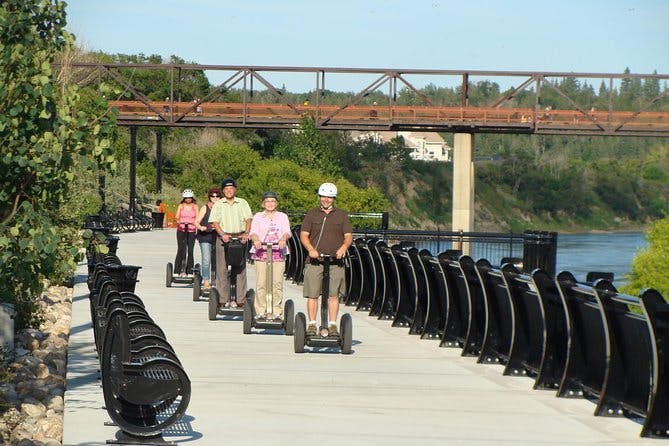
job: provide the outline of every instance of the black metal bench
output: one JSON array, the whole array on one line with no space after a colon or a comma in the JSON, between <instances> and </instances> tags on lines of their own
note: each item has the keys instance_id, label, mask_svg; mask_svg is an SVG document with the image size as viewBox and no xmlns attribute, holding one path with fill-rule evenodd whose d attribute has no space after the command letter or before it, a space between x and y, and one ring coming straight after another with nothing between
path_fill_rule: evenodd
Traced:
<instances>
[{"instance_id":1,"label":"black metal bench","mask_svg":"<svg viewBox=\"0 0 669 446\"><path fill-rule=\"evenodd\" d=\"M190 399L191 387L190 380L174 354L167 349L154 344L154 339L147 345L139 346L142 335L133 337L128 315L123 308L116 306L110 309L104 339L103 353L101 357L102 383L106 409L111 418L119 427L124 435L121 441L129 439L144 439L143 443L148 443L145 439L160 437L163 431L180 420L185 413Z\"/></svg>"},{"instance_id":2,"label":"black metal bench","mask_svg":"<svg viewBox=\"0 0 669 446\"><path fill-rule=\"evenodd\" d=\"M669 306L658 292L651 290L645 291L639 298L618 293L609 280L599 279L591 285L577 282L570 272L562 272L555 278L568 314L570 340L566 367L561 385L558 391L559 396L583 396L596 400L595 415L641 417L645 418L641 436L669 438L669 365L667 361L669 341Z\"/></svg>"},{"instance_id":3,"label":"black metal bench","mask_svg":"<svg viewBox=\"0 0 669 446\"><path fill-rule=\"evenodd\" d=\"M413 319L417 292L417 283L416 274L410 256L409 251L404 249L395 249L393 251L400 275L400 285L396 310L392 325L394 327L409 327ZM408 249L417 252L416 248L412 248Z\"/></svg>"},{"instance_id":4,"label":"black metal bench","mask_svg":"<svg viewBox=\"0 0 669 446\"><path fill-rule=\"evenodd\" d=\"M397 311L397 307L401 285L401 277L395 256L392 251L399 248L398 244L392 247L388 247L385 243L378 247L384 267L384 271L385 293L381 302L379 312L378 319L393 320Z\"/></svg>"},{"instance_id":5,"label":"black metal bench","mask_svg":"<svg viewBox=\"0 0 669 446\"><path fill-rule=\"evenodd\" d=\"M117 440L109 440L108 443L154 444L167 444L162 438L162 432L180 420L188 405L190 398L190 382L163 330L152 320L139 297L134 292L134 285L139 267L125 267L111 257L107 262L96 265L93 278L89 280L91 314L96 347L100 361L102 384L106 408L111 418L120 430Z\"/></svg>"}]
</instances>

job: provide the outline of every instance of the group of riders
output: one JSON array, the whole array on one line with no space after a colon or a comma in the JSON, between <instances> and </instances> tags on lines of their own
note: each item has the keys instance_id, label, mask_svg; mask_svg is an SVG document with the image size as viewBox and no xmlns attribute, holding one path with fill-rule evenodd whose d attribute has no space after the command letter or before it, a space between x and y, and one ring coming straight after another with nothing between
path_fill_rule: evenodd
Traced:
<instances>
[{"instance_id":1,"label":"group of riders","mask_svg":"<svg viewBox=\"0 0 669 446\"><path fill-rule=\"evenodd\" d=\"M194 192L190 189L183 190L182 197L175 214L177 225L177 251L173 272L181 277L192 277L194 268L193 252L196 239L200 246L202 284L205 289L215 287L222 307L243 307L247 289L246 262L229 262L236 276L237 298L231 301L229 277L226 273L217 273L212 285L212 259L217 272L228 272L227 246L231 243L250 244L249 254L256 268L256 297L254 301L255 314L259 317L276 320L282 320L283 285L285 268L285 258L288 253L287 239L292 236L288 216L279 210L279 195L272 190L262 193L261 210L253 214L248 201L237 196L237 183L233 178L224 179L220 186L209 189L207 203L198 209ZM336 321L339 309L339 297L345 291L344 258L353 240L351 224L347 213L334 205L338 191L333 183L325 182L318 189L318 205L307 212L300 228L300 241L309 258L305 263L303 295L307 300L308 323L306 335L314 335L317 330L318 299L322 291L323 264L321 260L323 255L331 256L335 260L330 267L328 306L329 331L331 336L338 336ZM264 304L267 291L266 263L270 255L272 260L273 308L265 308ZM272 246L272 251L268 252L267 246Z\"/></svg>"}]
</instances>

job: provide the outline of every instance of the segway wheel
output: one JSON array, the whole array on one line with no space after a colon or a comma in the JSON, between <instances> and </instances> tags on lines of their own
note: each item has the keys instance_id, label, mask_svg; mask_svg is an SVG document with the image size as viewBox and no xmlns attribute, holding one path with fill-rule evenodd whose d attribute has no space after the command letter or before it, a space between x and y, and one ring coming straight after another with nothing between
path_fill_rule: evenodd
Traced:
<instances>
[{"instance_id":1,"label":"segway wheel","mask_svg":"<svg viewBox=\"0 0 669 446\"><path fill-rule=\"evenodd\" d=\"M202 278L198 271L196 270L194 274L193 281L193 301L198 302L201 294L201 292Z\"/></svg>"},{"instance_id":2,"label":"segway wheel","mask_svg":"<svg viewBox=\"0 0 669 446\"><path fill-rule=\"evenodd\" d=\"M167 263L166 270L166 287L171 287L172 282L173 278L173 266L171 263Z\"/></svg>"},{"instance_id":3,"label":"segway wheel","mask_svg":"<svg viewBox=\"0 0 669 446\"><path fill-rule=\"evenodd\" d=\"M252 303L251 306L247 300L243 309L243 334L251 334L252 332L253 313L252 308Z\"/></svg>"},{"instance_id":4,"label":"segway wheel","mask_svg":"<svg viewBox=\"0 0 669 446\"><path fill-rule=\"evenodd\" d=\"M289 299L285 302L284 307L284 314L285 336L293 336L294 332L295 323L294 312L294 305L293 301Z\"/></svg>"},{"instance_id":5,"label":"segway wheel","mask_svg":"<svg viewBox=\"0 0 669 446\"><path fill-rule=\"evenodd\" d=\"M342 315L340 322L340 334L341 354L350 354L352 350L352 319L350 314L346 313Z\"/></svg>"},{"instance_id":6,"label":"segway wheel","mask_svg":"<svg viewBox=\"0 0 669 446\"><path fill-rule=\"evenodd\" d=\"M208 314L209 320L215 320L218 313L219 299L219 294L216 288L212 287L210 291L208 306Z\"/></svg>"},{"instance_id":7,"label":"segway wheel","mask_svg":"<svg viewBox=\"0 0 669 446\"><path fill-rule=\"evenodd\" d=\"M304 352L306 333L306 318L303 313L299 312L295 317L294 328L294 353L302 353Z\"/></svg>"}]
</instances>

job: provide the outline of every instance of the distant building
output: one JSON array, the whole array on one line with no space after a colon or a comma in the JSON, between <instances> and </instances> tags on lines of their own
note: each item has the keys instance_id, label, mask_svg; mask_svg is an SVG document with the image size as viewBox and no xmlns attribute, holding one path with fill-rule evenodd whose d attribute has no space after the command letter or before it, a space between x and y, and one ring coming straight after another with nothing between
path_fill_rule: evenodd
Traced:
<instances>
[{"instance_id":1,"label":"distant building","mask_svg":"<svg viewBox=\"0 0 669 446\"><path fill-rule=\"evenodd\" d=\"M432 132L389 131L374 131L370 132L350 131L351 136L354 140L371 139L377 142L384 142L386 143L399 136L403 137L405 143L411 150L410 157L415 160L432 161L451 162L451 157L452 149L438 133Z\"/></svg>"}]
</instances>

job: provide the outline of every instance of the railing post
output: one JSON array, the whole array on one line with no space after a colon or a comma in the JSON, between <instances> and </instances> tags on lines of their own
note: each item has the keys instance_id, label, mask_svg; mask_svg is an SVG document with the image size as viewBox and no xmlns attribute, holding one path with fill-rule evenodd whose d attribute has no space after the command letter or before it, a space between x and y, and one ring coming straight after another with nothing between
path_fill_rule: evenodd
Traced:
<instances>
[{"instance_id":1,"label":"railing post","mask_svg":"<svg viewBox=\"0 0 669 446\"><path fill-rule=\"evenodd\" d=\"M523 270L528 273L537 268L541 268L552 276L555 276L556 271L557 239L557 233L553 232L526 230L523 234Z\"/></svg>"},{"instance_id":2,"label":"railing post","mask_svg":"<svg viewBox=\"0 0 669 446\"><path fill-rule=\"evenodd\" d=\"M387 211L383 211L382 214L381 229L384 230L388 230L389 224L389 212Z\"/></svg>"}]
</instances>

